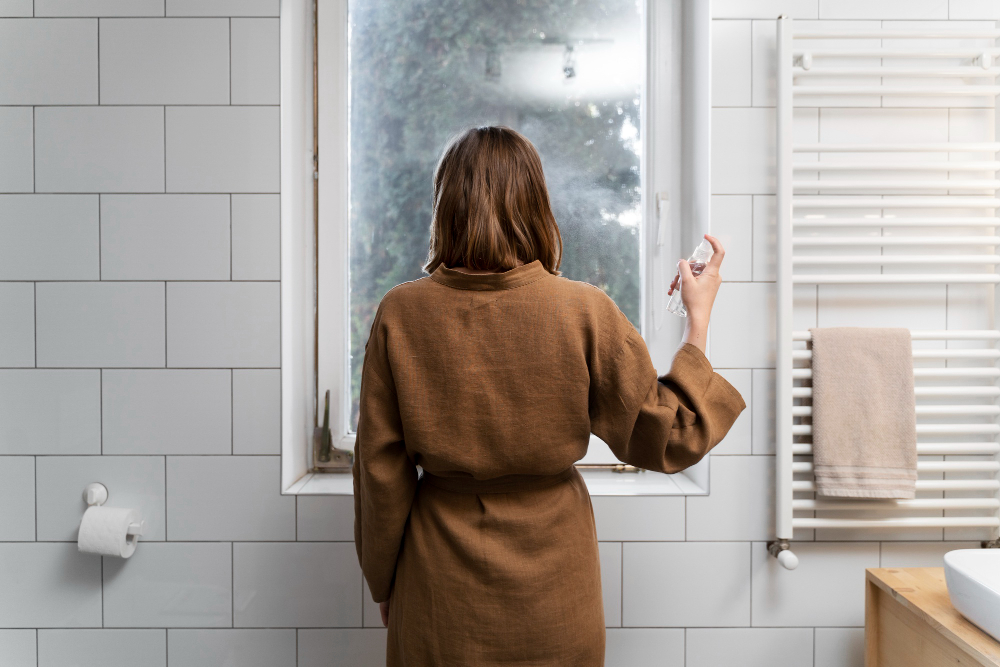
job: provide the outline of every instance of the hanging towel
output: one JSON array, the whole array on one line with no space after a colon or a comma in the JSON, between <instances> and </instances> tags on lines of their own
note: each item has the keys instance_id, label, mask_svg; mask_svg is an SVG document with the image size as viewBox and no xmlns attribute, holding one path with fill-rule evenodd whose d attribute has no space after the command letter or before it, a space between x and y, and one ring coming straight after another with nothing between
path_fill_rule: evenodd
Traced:
<instances>
[{"instance_id":1,"label":"hanging towel","mask_svg":"<svg viewBox=\"0 0 1000 667\"><path fill-rule=\"evenodd\" d=\"M812 421L814 473L817 493L823 496L914 499L917 465L915 402L911 336L907 328L812 328Z\"/></svg>"}]
</instances>

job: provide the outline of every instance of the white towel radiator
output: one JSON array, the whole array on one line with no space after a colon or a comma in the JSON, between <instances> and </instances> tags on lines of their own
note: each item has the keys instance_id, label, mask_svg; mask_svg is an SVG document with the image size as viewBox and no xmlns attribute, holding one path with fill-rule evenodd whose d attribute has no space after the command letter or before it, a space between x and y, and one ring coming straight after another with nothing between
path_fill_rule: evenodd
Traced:
<instances>
[{"instance_id":1,"label":"white towel radiator","mask_svg":"<svg viewBox=\"0 0 1000 667\"><path fill-rule=\"evenodd\" d=\"M992 109L1000 89L995 83L1000 71L1000 30L795 30L792 19L780 17L776 25L777 104L776 290L777 294L776 419L776 539L768 544L769 552L790 570L798 563L789 546L795 529L969 529L988 546L1000 546L1000 428L998 342L995 314L998 254L1000 144L991 121L986 142L939 141L915 135L905 143L796 143L793 134L793 107L870 107L891 106L947 108L950 100L975 99ZM987 306L978 329L964 329L949 322L946 330L911 330L914 345L918 467L916 500L868 500L817 498L812 474L809 331L795 329L793 287L809 283L820 300L825 285L873 285L872 298L885 301L893 285L975 285Z\"/></svg>"}]
</instances>

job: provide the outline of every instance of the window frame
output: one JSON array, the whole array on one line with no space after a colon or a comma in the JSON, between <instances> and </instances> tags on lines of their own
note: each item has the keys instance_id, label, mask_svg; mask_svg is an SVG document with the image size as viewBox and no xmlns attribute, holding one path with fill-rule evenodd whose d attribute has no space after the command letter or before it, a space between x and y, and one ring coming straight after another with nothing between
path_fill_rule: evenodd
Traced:
<instances>
[{"instance_id":1,"label":"window frame","mask_svg":"<svg viewBox=\"0 0 1000 667\"><path fill-rule=\"evenodd\" d=\"M323 411L322 396L330 389L330 423L334 447L353 450L356 437L350 431L348 149L348 0L297 0L281 3L281 91L282 421L282 494L350 495L353 491L350 471L312 473L312 432ZM642 122L640 264L643 275L640 327L656 369L668 369L682 332L684 322L665 313L666 288L675 271L676 262L710 226L710 117L711 27L710 4L701 0L644 0L646 62L645 87L640 106ZM709 457L673 476L647 471L636 473L586 468L590 454L581 468L592 495L703 495L709 493ZM610 455L605 445L592 436L593 449ZM314 168L314 135L318 140L318 168ZM671 224L671 212L688 224ZM314 77L314 62L322 77ZM655 35L669 35L666 43Z\"/></svg>"}]
</instances>

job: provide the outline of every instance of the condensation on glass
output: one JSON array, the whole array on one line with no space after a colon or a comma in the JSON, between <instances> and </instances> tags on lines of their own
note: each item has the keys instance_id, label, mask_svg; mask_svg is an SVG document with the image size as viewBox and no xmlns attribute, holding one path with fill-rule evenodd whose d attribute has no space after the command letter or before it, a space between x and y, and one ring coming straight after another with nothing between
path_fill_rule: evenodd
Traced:
<instances>
[{"instance_id":1,"label":"condensation on glass","mask_svg":"<svg viewBox=\"0 0 1000 667\"><path fill-rule=\"evenodd\" d=\"M638 328L640 320L640 154L640 116L645 60L642 7L636 0L571 0L489 3L472 0L349 0L350 152L350 338L352 398L351 429L356 429L363 351L380 298L393 286L426 275L421 268L427 258L432 198L432 173L446 141L457 132L476 125L504 124L524 134L540 152L555 217L563 237L564 253L560 269L565 277L590 283L606 291Z\"/></svg>"}]
</instances>

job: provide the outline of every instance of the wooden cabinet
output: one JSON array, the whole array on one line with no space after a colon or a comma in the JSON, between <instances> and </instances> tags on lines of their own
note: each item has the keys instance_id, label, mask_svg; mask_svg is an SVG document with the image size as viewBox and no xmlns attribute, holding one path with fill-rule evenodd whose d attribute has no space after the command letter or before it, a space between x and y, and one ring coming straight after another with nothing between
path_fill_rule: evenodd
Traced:
<instances>
[{"instance_id":1,"label":"wooden cabinet","mask_svg":"<svg viewBox=\"0 0 1000 667\"><path fill-rule=\"evenodd\" d=\"M954 667L1000 667L1000 643L964 618L951 604L946 585L943 567L933 568L870 568L866 570L865 667L923 667L948 665Z\"/></svg>"}]
</instances>

